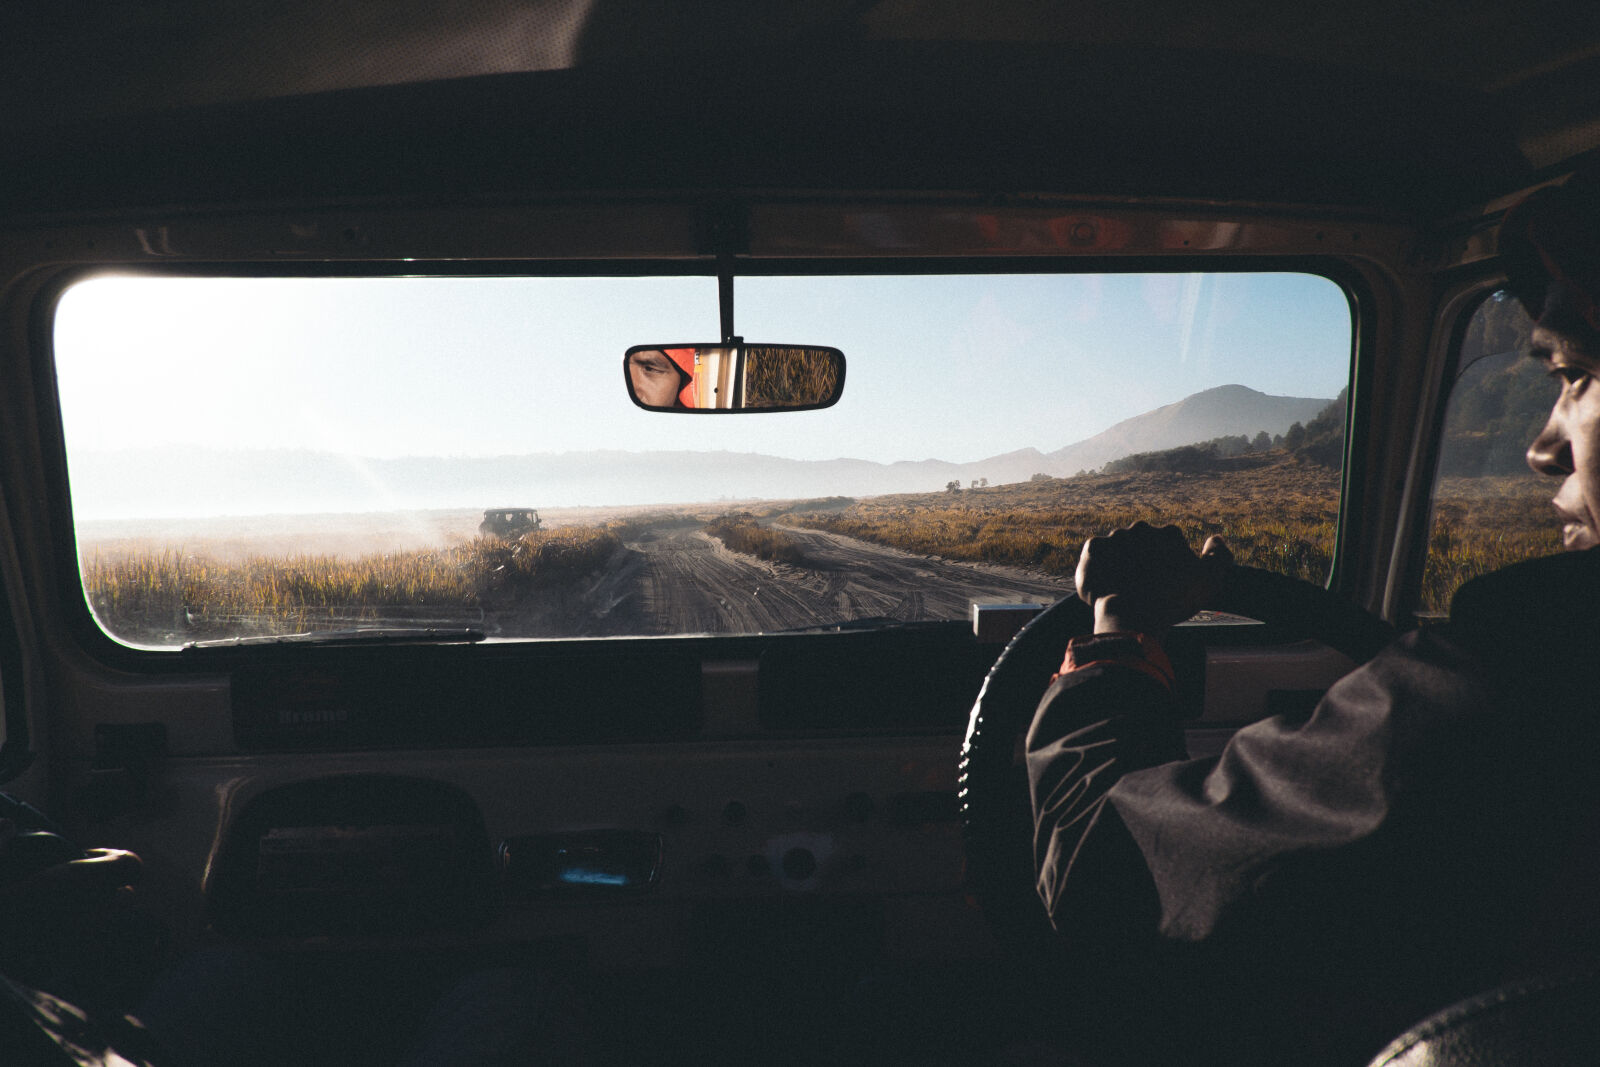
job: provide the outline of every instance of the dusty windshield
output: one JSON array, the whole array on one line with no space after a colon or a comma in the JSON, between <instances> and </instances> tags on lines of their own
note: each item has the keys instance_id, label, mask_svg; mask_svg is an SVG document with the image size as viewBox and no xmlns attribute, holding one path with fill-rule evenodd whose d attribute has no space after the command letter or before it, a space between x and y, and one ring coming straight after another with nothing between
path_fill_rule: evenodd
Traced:
<instances>
[{"instance_id":1,"label":"dusty windshield","mask_svg":"<svg viewBox=\"0 0 1600 1067\"><path fill-rule=\"evenodd\" d=\"M1110 526L1160 515L1199 535L1224 532L1242 561L1323 581L1333 548L1351 345L1347 296L1328 279L1298 273L750 277L737 280L738 331L752 342L836 346L849 360L844 397L828 410L693 418L639 410L624 388L622 354L632 345L716 341L717 282L705 277L563 278L209 278L102 276L80 281L61 296L54 327L55 359L85 600L98 623L120 642L153 647L273 635L380 629L472 630L498 639L769 632L817 626L967 618L972 601L1050 601L1066 593L1081 540Z\"/></svg>"}]
</instances>

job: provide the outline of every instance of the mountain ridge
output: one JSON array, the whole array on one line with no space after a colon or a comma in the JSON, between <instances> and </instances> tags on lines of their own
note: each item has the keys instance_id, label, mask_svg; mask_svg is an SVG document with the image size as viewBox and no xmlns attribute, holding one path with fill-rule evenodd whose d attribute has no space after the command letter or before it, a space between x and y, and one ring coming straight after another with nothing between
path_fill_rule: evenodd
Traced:
<instances>
[{"instance_id":1,"label":"mountain ridge","mask_svg":"<svg viewBox=\"0 0 1600 1067\"><path fill-rule=\"evenodd\" d=\"M1046 454L1046 458L1053 468L1045 473L1060 474L1097 469L1109 462L1138 452L1157 451L1233 435L1253 436L1261 430L1273 435L1284 433L1295 422L1306 423L1332 402L1331 398L1282 397L1265 394L1242 385L1232 384L1209 389L1125 420L1089 438Z\"/></svg>"},{"instance_id":2,"label":"mountain ridge","mask_svg":"<svg viewBox=\"0 0 1600 1067\"><path fill-rule=\"evenodd\" d=\"M828 460L799 460L754 453L678 450L641 453L612 449L474 457L419 456L376 459L297 449L220 450L174 446L72 455L70 465L73 495L81 516L96 518L196 515L197 499L213 514L319 513L492 506L647 505L724 499L789 498L834 495L864 496L941 489L954 480L964 486L982 479L993 485L1026 480L1035 475L1068 476L1138 452L1176 447L1227 435L1279 434L1328 406L1328 399L1271 396L1232 384L1208 390L1122 421L1102 432L1050 452L1028 447L969 462L930 459L883 462L844 457Z\"/></svg>"}]
</instances>

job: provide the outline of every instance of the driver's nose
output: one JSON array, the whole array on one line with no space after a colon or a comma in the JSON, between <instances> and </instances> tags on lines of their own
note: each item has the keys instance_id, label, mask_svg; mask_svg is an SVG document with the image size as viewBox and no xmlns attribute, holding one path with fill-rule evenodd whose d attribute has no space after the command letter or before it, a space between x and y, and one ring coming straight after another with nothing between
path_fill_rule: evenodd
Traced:
<instances>
[{"instance_id":1,"label":"driver's nose","mask_svg":"<svg viewBox=\"0 0 1600 1067\"><path fill-rule=\"evenodd\" d=\"M1553 412L1544 427L1531 444L1526 453L1526 460L1532 470L1540 474L1562 477L1572 473L1573 465L1570 443L1560 423L1558 415Z\"/></svg>"}]
</instances>

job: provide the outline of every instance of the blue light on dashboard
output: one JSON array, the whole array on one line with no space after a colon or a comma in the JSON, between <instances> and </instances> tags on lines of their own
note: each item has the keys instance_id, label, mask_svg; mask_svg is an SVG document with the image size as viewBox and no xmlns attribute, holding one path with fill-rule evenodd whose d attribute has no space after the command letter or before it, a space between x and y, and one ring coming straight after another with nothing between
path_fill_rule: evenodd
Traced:
<instances>
[{"instance_id":1,"label":"blue light on dashboard","mask_svg":"<svg viewBox=\"0 0 1600 1067\"><path fill-rule=\"evenodd\" d=\"M575 867L562 870L559 876L560 881L567 884L587 885L627 886L631 884L631 879L625 874L589 868Z\"/></svg>"}]
</instances>

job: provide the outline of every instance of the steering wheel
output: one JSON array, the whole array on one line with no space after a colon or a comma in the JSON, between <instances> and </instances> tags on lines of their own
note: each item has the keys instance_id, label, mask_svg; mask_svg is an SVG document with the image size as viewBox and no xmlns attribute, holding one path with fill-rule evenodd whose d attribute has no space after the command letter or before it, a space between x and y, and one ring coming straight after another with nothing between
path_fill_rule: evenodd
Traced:
<instances>
[{"instance_id":1,"label":"steering wheel","mask_svg":"<svg viewBox=\"0 0 1600 1067\"><path fill-rule=\"evenodd\" d=\"M967 888L978 902L1000 944L1014 955L1035 955L1056 940L1034 886L1031 803L1020 755L1022 740L1052 675L1059 669L1069 639L1092 631L1092 609L1071 595L1036 617L1013 638L990 670L971 711L961 757L958 785L966 859ZM1287 639L1316 638L1361 664L1391 642L1397 633L1390 624L1320 586L1265 570L1236 566L1231 569L1219 609L1266 622Z\"/></svg>"}]
</instances>

